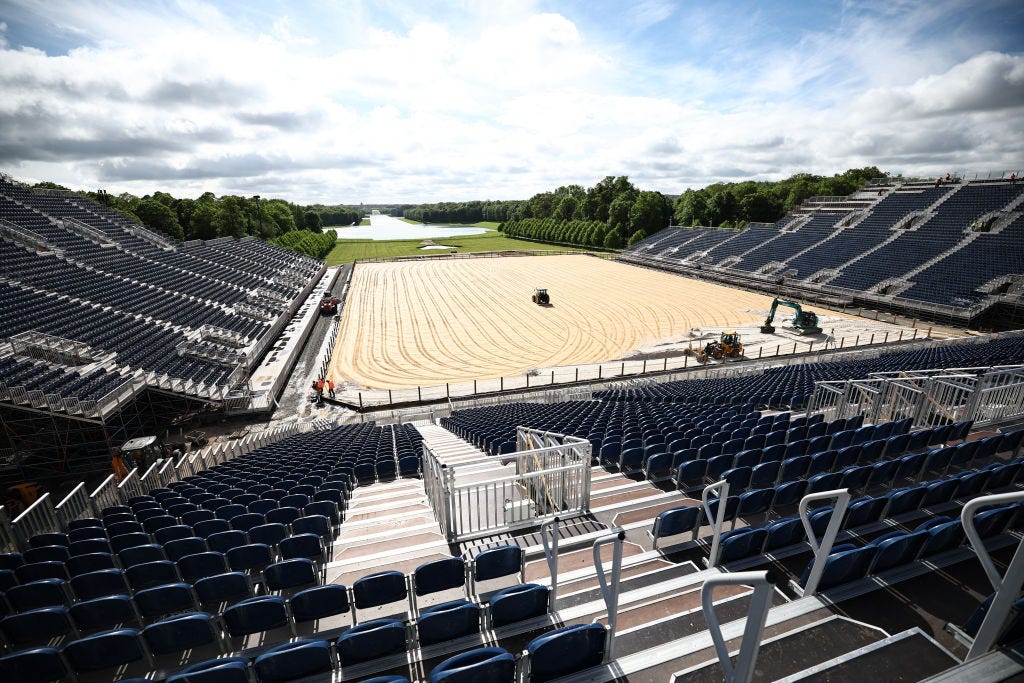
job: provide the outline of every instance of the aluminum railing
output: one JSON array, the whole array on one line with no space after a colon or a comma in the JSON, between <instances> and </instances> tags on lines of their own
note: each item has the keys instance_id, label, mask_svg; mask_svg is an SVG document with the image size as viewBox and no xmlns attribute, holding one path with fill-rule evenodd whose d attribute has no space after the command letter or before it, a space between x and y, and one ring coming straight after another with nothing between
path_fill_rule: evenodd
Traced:
<instances>
[{"instance_id":1,"label":"aluminum railing","mask_svg":"<svg viewBox=\"0 0 1024 683\"><path fill-rule=\"evenodd\" d=\"M177 462L162 458L142 472L132 469L120 483L111 473L90 494L84 482L80 483L62 500L54 506L49 493L44 493L27 509L10 522L0 508L0 552L18 551L27 548L28 540L35 534L65 529L71 520L98 515L107 507L124 504L130 498L196 474L209 466L241 456L261 446L306 430L306 425L294 423L285 427L250 434L232 444L219 443L211 445L197 452L184 454Z\"/></svg>"},{"instance_id":2,"label":"aluminum railing","mask_svg":"<svg viewBox=\"0 0 1024 683\"><path fill-rule=\"evenodd\" d=\"M1024 414L1024 366L1011 366L978 374L974 369L912 373L888 373L884 376L855 380L817 382L806 414L822 413L828 420L864 415L866 422L875 423L911 418L915 427L925 428L962 420L973 420L975 425L982 426Z\"/></svg>"},{"instance_id":3,"label":"aluminum railing","mask_svg":"<svg viewBox=\"0 0 1024 683\"><path fill-rule=\"evenodd\" d=\"M777 579L768 571L753 571L712 576L705 580L701 590L701 598L703 611L722 670L725 683L749 683L752 679L773 592ZM714 600L714 589L722 585L744 586L749 585L754 587L738 654L734 664L731 658L728 645L723 636L721 624L715 611Z\"/></svg>"},{"instance_id":4,"label":"aluminum railing","mask_svg":"<svg viewBox=\"0 0 1024 683\"><path fill-rule=\"evenodd\" d=\"M29 539L36 534L59 531L61 526L50 500L49 492L43 494L25 510L14 519L11 524L15 537L21 548L27 548Z\"/></svg>"},{"instance_id":5,"label":"aluminum railing","mask_svg":"<svg viewBox=\"0 0 1024 683\"><path fill-rule=\"evenodd\" d=\"M965 504L961 512L961 520L968 540L975 552L995 593L987 612L971 644L966 660L972 660L986 653L996 644L1013 604L1018 600L1024 579L1024 539L1020 542L1008 566L1002 574L994 562L975 526L974 517L983 507L995 506L1019 503L1024 499L1024 492L1017 492L989 495L976 498Z\"/></svg>"},{"instance_id":6,"label":"aluminum railing","mask_svg":"<svg viewBox=\"0 0 1024 683\"><path fill-rule=\"evenodd\" d=\"M585 513L589 509L590 487L591 444L586 440L564 435L520 428L520 444L544 444L539 448L504 454L499 458L482 458L447 466L425 443L423 463L424 487L434 513L448 540L452 542L539 525L556 517ZM492 466L499 461L506 467L492 476L481 479L480 466Z\"/></svg>"}]
</instances>

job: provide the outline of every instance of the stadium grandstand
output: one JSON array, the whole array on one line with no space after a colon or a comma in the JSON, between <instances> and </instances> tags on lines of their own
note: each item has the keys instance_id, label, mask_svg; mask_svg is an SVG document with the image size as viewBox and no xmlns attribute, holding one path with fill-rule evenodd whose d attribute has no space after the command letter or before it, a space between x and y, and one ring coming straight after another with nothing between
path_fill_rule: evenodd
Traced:
<instances>
[{"instance_id":1,"label":"stadium grandstand","mask_svg":"<svg viewBox=\"0 0 1024 683\"><path fill-rule=\"evenodd\" d=\"M628 379L620 377L359 411L332 402L320 413L277 402L287 381L306 389L309 378L293 368L314 326L338 328L318 307L341 271L251 238L175 242L69 193L31 190L5 177L0 183L0 284L4 297L0 375L4 484L53 481L13 516L0 512L0 679L6 682L145 680L190 683L286 681L463 682L1024 680L1024 333L1020 332L1022 187L1006 180L935 183L878 181L847 197L812 198L775 224L733 230L669 227L621 253L619 261L844 309L869 306L943 325L948 337L902 339L855 348L825 348L809 355L704 365ZM169 433L200 417L236 420L248 429L110 474L110 457L129 439Z\"/></svg>"},{"instance_id":2,"label":"stadium grandstand","mask_svg":"<svg viewBox=\"0 0 1024 683\"><path fill-rule=\"evenodd\" d=\"M1019 246L1024 238L1024 186L1009 177L971 181L952 178L947 183L880 179L848 197L812 197L774 224L752 224L745 230L670 227L631 247L621 258L635 263L762 290L852 306L866 306L953 323L1007 329L1021 326L1024 252Z\"/></svg>"}]
</instances>

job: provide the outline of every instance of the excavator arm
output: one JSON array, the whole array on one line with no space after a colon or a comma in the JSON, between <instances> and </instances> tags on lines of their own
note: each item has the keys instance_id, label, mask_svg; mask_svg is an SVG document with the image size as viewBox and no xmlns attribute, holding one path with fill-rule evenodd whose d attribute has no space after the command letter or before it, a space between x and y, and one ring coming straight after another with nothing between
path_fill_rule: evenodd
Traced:
<instances>
[{"instance_id":1,"label":"excavator arm","mask_svg":"<svg viewBox=\"0 0 1024 683\"><path fill-rule=\"evenodd\" d=\"M821 332L821 328L817 325L817 315L809 310L805 312L799 304L793 301L780 299L776 296L773 300L768 316L760 329L763 334L771 334L775 332L775 328L772 324L779 305L788 307L793 309L795 313L791 324L802 334L817 334Z\"/></svg>"}]
</instances>

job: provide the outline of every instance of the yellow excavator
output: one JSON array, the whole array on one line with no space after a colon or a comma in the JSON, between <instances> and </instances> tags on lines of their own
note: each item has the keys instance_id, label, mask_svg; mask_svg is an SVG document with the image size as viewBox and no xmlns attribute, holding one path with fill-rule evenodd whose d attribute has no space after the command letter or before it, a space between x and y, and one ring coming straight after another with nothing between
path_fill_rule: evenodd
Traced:
<instances>
[{"instance_id":1,"label":"yellow excavator","mask_svg":"<svg viewBox=\"0 0 1024 683\"><path fill-rule=\"evenodd\" d=\"M707 363L709 359L719 360L727 358L738 358L743 356L743 346L740 339L740 335L736 331L728 330L722 332L719 340L709 342L702 350L698 350L695 355L697 361L702 364Z\"/></svg>"},{"instance_id":2,"label":"yellow excavator","mask_svg":"<svg viewBox=\"0 0 1024 683\"><path fill-rule=\"evenodd\" d=\"M800 304L777 297L773 299L771 308L764 324L760 327L760 331L765 334L773 334L776 329L772 324L777 310L779 306L785 306L794 309L795 314L790 324L801 334L805 335L820 334L822 330L818 323L818 318L815 312L803 310Z\"/></svg>"}]
</instances>

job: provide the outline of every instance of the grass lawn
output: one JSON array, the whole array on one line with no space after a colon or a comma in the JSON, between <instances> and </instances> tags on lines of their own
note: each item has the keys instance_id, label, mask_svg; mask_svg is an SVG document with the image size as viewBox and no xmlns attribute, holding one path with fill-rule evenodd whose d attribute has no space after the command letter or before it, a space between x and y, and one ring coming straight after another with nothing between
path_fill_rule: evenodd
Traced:
<instances>
[{"instance_id":1,"label":"grass lawn","mask_svg":"<svg viewBox=\"0 0 1024 683\"><path fill-rule=\"evenodd\" d=\"M433 250L421 250L423 239L379 241L367 240L339 240L326 259L328 266L351 262L358 259L381 258L393 258L403 256L418 256L429 255ZM474 253L511 250L528 251L546 251L567 249L565 247L509 238L493 229L489 229L487 233L432 240L437 244L449 246L461 253ZM497 224L476 224L481 227L489 227ZM600 255L611 256L606 252ZM435 251L444 253L441 249Z\"/></svg>"}]
</instances>

